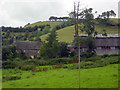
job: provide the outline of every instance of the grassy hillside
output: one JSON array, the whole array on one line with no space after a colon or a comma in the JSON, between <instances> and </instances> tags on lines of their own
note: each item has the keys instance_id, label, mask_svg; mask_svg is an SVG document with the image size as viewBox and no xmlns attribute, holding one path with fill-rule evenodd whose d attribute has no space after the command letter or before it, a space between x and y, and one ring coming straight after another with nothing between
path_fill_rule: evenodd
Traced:
<instances>
[{"instance_id":1,"label":"grassy hillside","mask_svg":"<svg viewBox=\"0 0 120 90\"><path fill-rule=\"evenodd\" d=\"M29 27L33 27L37 25L37 26L41 25L45 25L49 24L51 27L52 28L56 26L57 25L61 24L63 22L61 21L46 21L42 22L37 22L26 26L23 28Z\"/></svg>"},{"instance_id":2,"label":"grassy hillside","mask_svg":"<svg viewBox=\"0 0 120 90\"><path fill-rule=\"evenodd\" d=\"M6 81L2 83L2 87L5 88L77 88L79 87L78 74L78 69L68 70L70 69L66 69L60 68L62 69L55 69L49 70L45 72L46 71L40 72L36 72L35 71L34 76L31 71L21 71L22 75L20 80L18 80ZM81 81L80 80L81 85L81 88L117 88L118 86L118 64L114 64L110 65L103 67L87 69L81 69L81 77L80 75ZM15 70L13 69L3 69L3 75L7 75L14 74Z\"/></svg>"},{"instance_id":3,"label":"grassy hillside","mask_svg":"<svg viewBox=\"0 0 120 90\"><path fill-rule=\"evenodd\" d=\"M75 29L74 31L74 25L72 26L66 27L57 31L58 36L58 40L61 42L72 42L74 38L74 33ZM96 24L95 29L98 33L98 34L102 34L104 32L101 30L105 29L108 35L109 34L117 34L118 32L118 27L116 26L103 26L97 25ZM48 34L44 35L43 36L42 34L41 39L44 41ZM85 32L80 32L80 31L79 29L79 34L85 34Z\"/></svg>"},{"instance_id":4,"label":"grassy hillside","mask_svg":"<svg viewBox=\"0 0 120 90\"><path fill-rule=\"evenodd\" d=\"M74 37L74 30L75 32L74 28L74 24L73 26L69 26L61 29L59 30L57 30L58 36L58 40L61 42L66 42L71 43L73 41ZM101 25L97 25L96 24L95 29L98 33L98 34L102 34L104 32L101 30L105 29L107 32L107 34L117 34L118 32L118 27L116 26L109 26ZM33 27L37 25L39 26L40 25L45 25L49 24L51 27L50 31L51 29L52 31L52 27L53 29L56 25L60 25L63 21L46 21L42 22L37 22L26 26L23 28L29 27ZM10 36L13 37L14 35L18 36L23 35L24 38L25 33L24 32L16 33L12 33L11 31ZM113 24L117 24L118 23L118 19L112 18L111 17L110 22ZM48 34L47 34L40 36L42 40L43 41L44 41ZM79 29L79 34L85 34L85 32L80 32L80 31ZM29 36L33 35L33 33L29 32L28 34ZM35 36L31 39L29 40L35 40L36 36ZM36 33L37 33L37 31L33 32ZM7 33L5 32L4 32L5 34Z\"/></svg>"}]
</instances>

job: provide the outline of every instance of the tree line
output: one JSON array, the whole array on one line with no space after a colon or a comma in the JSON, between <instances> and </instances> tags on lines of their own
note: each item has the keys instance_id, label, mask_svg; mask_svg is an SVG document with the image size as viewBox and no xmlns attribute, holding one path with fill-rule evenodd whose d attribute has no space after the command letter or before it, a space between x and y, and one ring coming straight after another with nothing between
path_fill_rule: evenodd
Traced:
<instances>
[{"instance_id":1,"label":"tree line","mask_svg":"<svg viewBox=\"0 0 120 90\"><path fill-rule=\"evenodd\" d=\"M51 21L66 21L70 18L68 17L58 17L52 16L48 19Z\"/></svg>"},{"instance_id":2,"label":"tree line","mask_svg":"<svg viewBox=\"0 0 120 90\"><path fill-rule=\"evenodd\" d=\"M7 31L12 32L27 32L25 31L31 32L39 30L38 29L39 27L41 32L45 27L45 26L49 26L50 28L50 25L48 24L46 25L41 25L37 26L37 25L33 27L28 27L24 28L20 27L13 28L15 27L6 27L2 26L2 31L5 32L9 32Z\"/></svg>"}]
</instances>

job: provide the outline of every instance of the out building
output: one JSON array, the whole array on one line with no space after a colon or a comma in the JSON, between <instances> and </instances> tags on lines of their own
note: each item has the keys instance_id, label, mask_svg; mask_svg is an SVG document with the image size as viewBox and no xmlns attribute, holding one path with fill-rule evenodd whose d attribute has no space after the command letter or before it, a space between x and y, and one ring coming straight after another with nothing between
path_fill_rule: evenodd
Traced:
<instances>
[{"instance_id":1,"label":"out building","mask_svg":"<svg viewBox=\"0 0 120 90\"><path fill-rule=\"evenodd\" d=\"M24 54L28 57L35 58L40 57L40 48L42 44L41 41L16 41L15 37L14 39L14 43L13 43L16 48L17 52L22 53L20 52L26 53Z\"/></svg>"},{"instance_id":2,"label":"out building","mask_svg":"<svg viewBox=\"0 0 120 90\"><path fill-rule=\"evenodd\" d=\"M97 55L101 55L108 54L108 55L115 54L119 54L120 50L120 40L119 42L120 39L119 34L108 34L108 36L105 36L107 37L100 35L102 34L100 34L96 36L94 41L96 48L95 50ZM83 46L81 46L81 52L83 52L87 51L87 46L85 45ZM68 47L72 52L74 50L74 46L73 45L69 43L68 46ZM79 35L82 37L86 37L88 35Z\"/></svg>"}]
</instances>

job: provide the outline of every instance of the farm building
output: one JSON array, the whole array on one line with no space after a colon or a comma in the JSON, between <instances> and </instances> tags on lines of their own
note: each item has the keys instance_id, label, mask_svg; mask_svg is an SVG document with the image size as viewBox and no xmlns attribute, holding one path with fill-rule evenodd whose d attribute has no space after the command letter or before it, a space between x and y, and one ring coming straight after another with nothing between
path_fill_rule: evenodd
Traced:
<instances>
[{"instance_id":1,"label":"farm building","mask_svg":"<svg viewBox=\"0 0 120 90\"><path fill-rule=\"evenodd\" d=\"M119 42L120 38L118 34L108 34L108 36L107 37L103 37L103 36L99 34L100 35L97 35L94 41L96 48L95 50L97 55L101 55L108 54L109 55L114 54L118 54L120 50L120 43ZM70 51L74 50L74 46L72 44L68 44L68 49L69 47ZM85 46L81 46L81 50L82 52L87 51L87 47L84 45ZM88 35L79 35L82 37L86 37Z\"/></svg>"},{"instance_id":2,"label":"farm building","mask_svg":"<svg viewBox=\"0 0 120 90\"><path fill-rule=\"evenodd\" d=\"M39 41L16 41L14 38L14 43L13 43L15 47L16 45L16 49L19 53L24 52L27 57L36 58L40 56L40 46L43 44Z\"/></svg>"}]
</instances>

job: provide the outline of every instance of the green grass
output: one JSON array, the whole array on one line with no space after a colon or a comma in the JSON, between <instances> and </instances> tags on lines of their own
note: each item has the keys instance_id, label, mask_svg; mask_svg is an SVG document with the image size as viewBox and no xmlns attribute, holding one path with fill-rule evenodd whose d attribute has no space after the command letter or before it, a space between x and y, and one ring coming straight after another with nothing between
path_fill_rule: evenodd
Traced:
<instances>
[{"instance_id":1,"label":"green grass","mask_svg":"<svg viewBox=\"0 0 120 90\"><path fill-rule=\"evenodd\" d=\"M2 69L0 69L0 90L2 87Z\"/></svg>"},{"instance_id":2,"label":"green grass","mask_svg":"<svg viewBox=\"0 0 120 90\"><path fill-rule=\"evenodd\" d=\"M73 41L74 37L75 30L74 29L74 25L72 26L66 27L57 31L58 36L58 40L61 42L66 42L71 43ZM110 27L96 25L95 28L95 30L99 33L97 34L101 34L104 32L101 30L105 29L108 35L109 34L117 34L118 32L118 27L114 26L115 27L112 27L108 26ZM45 40L48 35L49 34L46 34L41 36L42 41L46 41ZM80 31L79 29L79 34L87 34L84 32L80 32Z\"/></svg>"},{"instance_id":3,"label":"green grass","mask_svg":"<svg viewBox=\"0 0 120 90\"><path fill-rule=\"evenodd\" d=\"M45 21L43 22L37 22L26 26L23 28L29 27L33 27L37 25L37 26L41 25L45 25L49 24L51 27L52 28L56 26L57 25L61 24L63 21Z\"/></svg>"},{"instance_id":4,"label":"green grass","mask_svg":"<svg viewBox=\"0 0 120 90\"><path fill-rule=\"evenodd\" d=\"M33 76L31 71L22 71L22 78L20 80L6 81L2 83L3 88L76 88L80 87L77 85L79 84L78 79L78 69L68 70L70 69L66 69L60 68L62 69L56 69L40 72L36 72ZM113 64L111 65L110 65L103 67L87 69L81 69L81 88L117 88L118 86L118 64ZM7 74L7 75L12 74L14 73L14 69L7 69L9 70L3 69L3 76ZM26 78L28 76L31 78ZM11 74L10 72L11 70Z\"/></svg>"}]
</instances>

